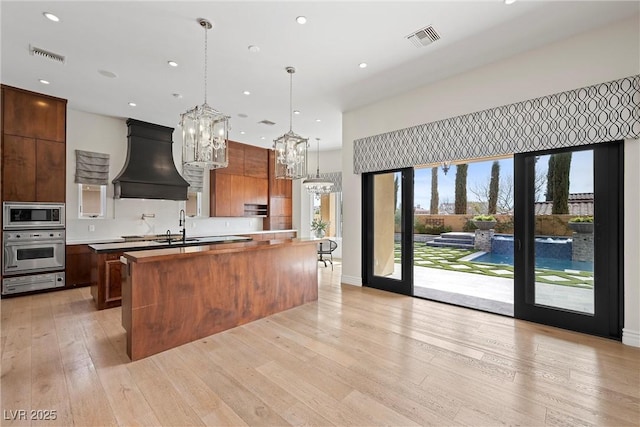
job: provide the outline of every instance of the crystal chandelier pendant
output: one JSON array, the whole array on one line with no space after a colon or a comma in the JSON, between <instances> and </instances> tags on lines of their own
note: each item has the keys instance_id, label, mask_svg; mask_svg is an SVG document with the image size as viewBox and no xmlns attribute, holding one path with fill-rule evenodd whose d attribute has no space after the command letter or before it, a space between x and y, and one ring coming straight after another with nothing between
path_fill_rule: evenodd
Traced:
<instances>
[{"instance_id":1,"label":"crystal chandelier pendant","mask_svg":"<svg viewBox=\"0 0 640 427\"><path fill-rule=\"evenodd\" d=\"M313 178L308 178L303 181L304 186L310 194L317 194L315 195L327 194L331 192L333 186L333 182L326 180L321 178L319 172L319 138L316 138L317 144L317 165L316 176Z\"/></svg>"},{"instance_id":2,"label":"crystal chandelier pendant","mask_svg":"<svg viewBox=\"0 0 640 427\"><path fill-rule=\"evenodd\" d=\"M292 127L292 74L296 72L294 67L287 67L286 70L290 75L290 130L280 137L274 140L275 162L275 179L299 179L307 176L307 154L308 138L305 138L293 132Z\"/></svg>"},{"instance_id":3,"label":"crystal chandelier pendant","mask_svg":"<svg viewBox=\"0 0 640 427\"><path fill-rule=\"evenodd\" d=\"M223 168L228 166L228 145L229 117L209 106L206 99L207 85L207 31L212 27L210 22L201 18L198 22L205 31L205 56L204 89L204 103L189 110L181 115L180 124L183 136L183 154L182 161L184 165L188 165L211 169Z\"/></svg>"}]
</instances>

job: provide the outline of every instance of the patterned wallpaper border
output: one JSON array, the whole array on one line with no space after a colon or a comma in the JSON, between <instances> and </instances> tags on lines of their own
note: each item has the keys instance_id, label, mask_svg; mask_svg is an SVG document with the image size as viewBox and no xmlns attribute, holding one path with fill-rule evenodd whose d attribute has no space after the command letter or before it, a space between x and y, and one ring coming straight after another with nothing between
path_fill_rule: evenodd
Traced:
<instances>
[{"instance_id":1,"label":"patterned wallpaper border","mask_svg":"<svg viewBox=\"0 0 640 427\"><path fill-rule=\"evenodd\" d=\"M455 117L360 139L354 140L354 173L372 172L454 160L460 160L606 142L623 139L640 138L640 74L626 78Z\"/></svg>"}]
</instances>

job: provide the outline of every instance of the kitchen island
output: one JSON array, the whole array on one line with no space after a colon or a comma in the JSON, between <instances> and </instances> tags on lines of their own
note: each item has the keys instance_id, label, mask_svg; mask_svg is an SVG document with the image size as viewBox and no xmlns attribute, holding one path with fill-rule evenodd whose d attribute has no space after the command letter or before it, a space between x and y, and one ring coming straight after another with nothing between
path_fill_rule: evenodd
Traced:
<instances>
[{"instance_id":1,"label":"kitchen island","mask_svg":"<svg viewBox=\"0 0 640 427\"><path fill-rule=\"evenodd\" d=\"M122 323L127 335L127 353L132 360L137 360L245 323L316 300L318 295L316 239L284 239L282 240L256 241L125 252L122 297Z\"/></svg>"},{"instance_id":2,"label":"kitchen island","mask_svg":"<svg viewBox=\"0 0 640 427\"><path fill-rule=\"evenodd\" d=\"M225 236L214 236L182 239L179 235L157 235L150 238L143 238L127 241L127 240L116 242L92 244L88 246L91 251L91 293L98 310L121 306L121 268L120 257L126 251L132 251L162 248L194 246L217 244L228 244L233 242L250 241L252 237L231 235Z\"/></svg>"}]
</instances>

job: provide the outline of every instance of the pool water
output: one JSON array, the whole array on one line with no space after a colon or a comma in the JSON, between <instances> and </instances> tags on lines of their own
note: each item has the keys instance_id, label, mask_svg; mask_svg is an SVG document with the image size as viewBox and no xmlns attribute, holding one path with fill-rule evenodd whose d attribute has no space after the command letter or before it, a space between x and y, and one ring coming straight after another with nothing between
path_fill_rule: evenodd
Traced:
<instances>
[{"instance_id":1,"label":"pool water","mask_svg":"<svg viewBox=\"0 0 640 427\"><path fill-rule=\"evenodd\" d=\"M535 260L536 264L536 268L553 270L558 271L572 270L593 272L593 263L591 262L575 261L564 259L541 257L536 257ZM513 254L506 254L486 253L471 260L471 262L486 263L513 266Z\"/></svg>"}]
</instances>

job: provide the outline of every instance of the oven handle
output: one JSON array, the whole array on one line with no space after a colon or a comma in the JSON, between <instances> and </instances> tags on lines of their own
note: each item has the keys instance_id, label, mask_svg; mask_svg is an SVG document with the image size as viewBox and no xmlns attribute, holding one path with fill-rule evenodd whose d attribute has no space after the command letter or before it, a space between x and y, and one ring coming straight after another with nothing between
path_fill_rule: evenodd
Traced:
<instances>
[{"instance_id":1,"label":"oven handle","mask_svg":"<svg viewBox=\"0 0 640 427\"><path fill-rule=\"evenodd\" d=\"M4 266L3 270L5 270L9 268L17 268L17 266L14 262L12 255L13 252L11 251L5 246L4 249Z\"/></svg>"},{"instance_id":2,"label":"oven handle","mask_svg":"<svg viewBox=\"0 0 640 427\"><path fill-rule=\"evenodd\" d=\"M55 244L58 245L65 245L65 240L61 239L44 239L40 240L35 240L31 241L27 240L4 242L5 249L8 247L27 246L40 245L44 244L51 245Z\"/></svg>"}]
</instances>

